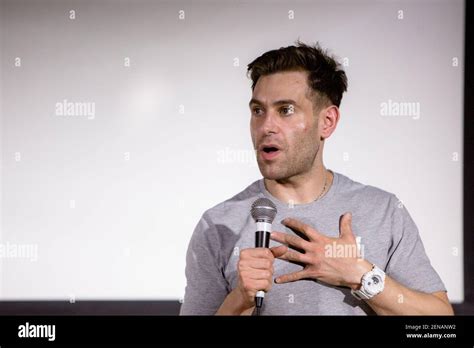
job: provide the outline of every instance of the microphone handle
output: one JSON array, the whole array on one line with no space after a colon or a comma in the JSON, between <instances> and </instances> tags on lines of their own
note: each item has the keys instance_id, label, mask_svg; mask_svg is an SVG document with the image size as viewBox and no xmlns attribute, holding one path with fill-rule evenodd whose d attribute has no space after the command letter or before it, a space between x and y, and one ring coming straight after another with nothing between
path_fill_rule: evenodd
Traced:
<instances>
[{"instance_id":1,"label":"microphone handle","mask_svg":"<svg viewBox=\"0 0 474 348\"><path fill-rule=\"evenodd\" d=\"M255 244L256 248L267 248L269 247L270 237L270 232L268 231L257 231L255 235ZM262 306L265 293L263 290L259 290L256 294L256 298L255 299L257 308L261 308Z\"/></svg>"},{"instance_id":2,"label":"microphone handle","mask_svg":"<svg viewBox=\"0 0 474 348\"><path fill-rule=\"evenodd\" d=\"M266 231L257 231L255 237L255 247L257 248L264 247L262 248L267 248L269 247L270 237L270 232Z\"/></svg>"}]
</instances>

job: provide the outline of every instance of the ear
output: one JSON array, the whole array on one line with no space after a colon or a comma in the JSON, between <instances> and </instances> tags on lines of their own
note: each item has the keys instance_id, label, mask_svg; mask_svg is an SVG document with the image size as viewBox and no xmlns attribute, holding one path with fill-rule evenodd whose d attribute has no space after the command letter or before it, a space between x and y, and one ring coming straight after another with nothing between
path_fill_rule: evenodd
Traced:
<instances>
[{"instance_id":1,"label":"ear","mask_svg":"<svg viewBox=\"0 0 474 348\"><path fill-rule=\"evenodd\" d=\"M331 105L331 106L324 108L320 111L318 121L319 123L320 135L323 140L330 137L335 130L340 116L339 108L335 105Z\"/></svg>"}]
</instances>

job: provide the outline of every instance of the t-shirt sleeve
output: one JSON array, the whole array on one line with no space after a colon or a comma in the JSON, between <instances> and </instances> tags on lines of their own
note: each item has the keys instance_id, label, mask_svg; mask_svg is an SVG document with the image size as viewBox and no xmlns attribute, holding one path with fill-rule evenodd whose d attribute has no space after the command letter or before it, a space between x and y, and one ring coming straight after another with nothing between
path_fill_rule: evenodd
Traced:
<instances>
[{"instance_id":1,"label":"t-shirt sleeve","mask_svg":"<svg viewBox=\"0 0 474 348\"><path fill-rule=\"evenodd\" d=\"M205 213L203 215L195 228L188 246L186 257L185 275L187 280L184 299L180 311L180 315L214 315L228 294L229 285L224 276L224 270L222 264L220 240L217 234L217 230Z\"/></svg>"},{"instance_id":2,"label":"t-shirt sleeve","mask_svg":"<svg viewBox=\"0 0 474 348\"><path fill-rule=\"evenodd\" d=\"M386 274L408 288L426 293L431 293L441 291L447 291L440 277L432 266L426 253L416 225L405 207L401 203L394 194L391 201L393 210L391 223L392 225L392 244L389 250L389 257L386 269Z\"/></svg>"}]
</instances>

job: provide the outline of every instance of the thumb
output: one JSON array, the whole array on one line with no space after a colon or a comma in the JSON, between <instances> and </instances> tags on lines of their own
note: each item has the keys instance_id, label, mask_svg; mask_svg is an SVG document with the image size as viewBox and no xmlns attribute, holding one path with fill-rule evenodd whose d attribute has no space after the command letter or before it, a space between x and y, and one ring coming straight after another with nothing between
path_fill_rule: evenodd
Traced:
<instances>
[{"instance_id":1,"label":"thumb","mask_svg":"<svg viewBox=\"0 0 474 348\"><path fill-rule=\"evenodd\" d=\"M270 248L270 250L275 258L278 258L286 253L288 249L286 245L281 245L279 246Z\"/></svg>"},{"instance_id":2,"label":"thumb","mask_svg":"<svg viewBox=\"0 0 474 348\"><path fill-rule=\"evenodd\" d=\"M340 219L340 238L348 237L353 235L352 230L352 213L348 212L344 214L343 214Z\"/></svg>"}]
</instances>

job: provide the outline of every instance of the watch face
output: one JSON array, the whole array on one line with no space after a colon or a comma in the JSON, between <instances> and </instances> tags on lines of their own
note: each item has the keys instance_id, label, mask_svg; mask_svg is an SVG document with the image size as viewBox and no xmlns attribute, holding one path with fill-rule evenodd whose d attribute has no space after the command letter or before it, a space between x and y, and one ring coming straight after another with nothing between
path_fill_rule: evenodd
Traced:
<instances>
[{"instance_id":1,"label":"watch face","mask_svg":"<svg viewBox=\"0 0 474 348\"><path fill-rule=\"evenodd\" d=\"M381 280L378 276L374 276L370 279L372 280L369 280L369 284L370 286L370 281L372 281L374 286L378 286L377 285Z\"/></svg>"},{"instance_id":2,"label":"watch face","mask_svg":"<svg viewBox=\"0 0 474 348\"><path fill-rule=\"evenodd\" d=\"M383 283L382 279L379 275L375 274L372 274L372 275L366 278L366 280L363 285L364 285L364 289L371 294L374 294L380 292L383 288Z\"/></svg>"}]
</instances>

